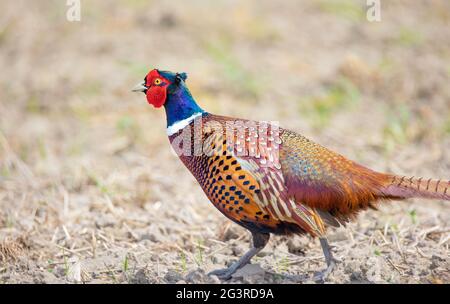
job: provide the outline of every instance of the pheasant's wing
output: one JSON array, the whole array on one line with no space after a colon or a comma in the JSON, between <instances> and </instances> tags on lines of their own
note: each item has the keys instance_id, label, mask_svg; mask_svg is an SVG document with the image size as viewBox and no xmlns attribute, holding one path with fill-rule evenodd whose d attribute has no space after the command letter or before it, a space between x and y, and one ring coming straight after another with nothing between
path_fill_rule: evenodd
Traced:
<instances>
[{"instance_id":1,"label":"pheasant's wing","mask_svg":"<svg viewBox=\"0 0 450 304\"><path fill-rule=\"evenodd\" d=\"M209 171L214 178L214 183L205 186L207 190L215 185L216 193L209 194L216 206L227 216L245 226L263 231L267 228L269 232L279 232L283 233L304 231L316 235L322 235L324 231L324 226L319 212L307 205L297 201L289 196L282 171L277 157L279 149L280 139L274 136L271 129L254 128L250 126L240 126L237 133L228 132L225 139L223 133L205 130L204 151L211 154L209 166Z\"/></svg>"},{"instance_id":2,"label":"pheasant's wing","mask_svg":"<svg viewBox=\"0 0 450 304\"><path fill-rule=\"evenodd\" d=\"M330 219L336 217L345 221L356 211L369 207L373 207L372 202L378 198L378 190L386 183L387 175L376 172L355 163L309 140L302 136L284 129L280 136L282 141L279 154L279 159L289 196L295 198L295 201L304 204L321 212L322 217Z\"/></svg>"},{"instance_id":3,"label":"pheasant's wing","mask_svg":"<svg viewBox=\"0 0 450 304\"><path fill-rule=\"evenodd\" d=\"M290 223L298 226L301 230L317 236L323 235L325 231L324 226L320 212L300 202L297 202L294 198L289 196L284 182L284 178L281 170L274 167L266 167L260 165L260 159L249 158L248 159L237 157L239 162L248 173L256 181L259 188L258 193L253 198L257 205L274 219L283 224ZM293 230L291 226L287 226L283 230Z\"/></svg>"}]
</instances>

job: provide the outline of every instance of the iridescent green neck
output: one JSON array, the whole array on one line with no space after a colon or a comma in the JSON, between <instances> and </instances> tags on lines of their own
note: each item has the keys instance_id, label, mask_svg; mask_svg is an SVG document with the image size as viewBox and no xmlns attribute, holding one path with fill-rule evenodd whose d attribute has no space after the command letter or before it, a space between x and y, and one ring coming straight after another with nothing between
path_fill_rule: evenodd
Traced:
<instances>
[{"instance_id":1,"label":"iridescent green neck","mask_svg":"<svg viewBox=\"0 0 450 304\"><path fill-rule=\"evenodd\" d=\"M178 122L183 121L193 116L198 113L204 113L205 111L198 106L184 82L179 82L181 83L171 85L168 90L168 94L167 99L164 105L165 106L167 122L167 127L172 126Z\"/></svg>"}]
</instances>

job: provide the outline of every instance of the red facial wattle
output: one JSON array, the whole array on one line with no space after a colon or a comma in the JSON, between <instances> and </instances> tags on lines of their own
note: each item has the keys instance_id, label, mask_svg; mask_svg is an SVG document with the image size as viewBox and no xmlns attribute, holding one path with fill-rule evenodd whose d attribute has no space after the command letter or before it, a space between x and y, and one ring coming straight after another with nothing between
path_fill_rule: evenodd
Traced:
<instances>
[{"instance_id":1,"label":"red facial wattle","mask_svg":"<svg viewBox=\"0 0 450 304\"><path fill-rule=\"evenodd\" d=\"M167 94L167 85L163 85L165 86L151 86L147 91L146 95L148 103L151 104L156 108L163 106L166 100Z\"/></svg>"},{"instance_id":2,"label":"red facial wattle","mask_svg":"<svg viewBox=\"0 0 450 304\"><path fill-rule=\"evenodd\" d=\"M167 96L167 89L170 84L170 81L163 77L159 74L158 70L154 69L154 70L150 71L146 77L146 87L148 87L146 94L147 100L149 104L152 104L155 108L159 108L165 104Z\"/></svg>"}]
</instances>

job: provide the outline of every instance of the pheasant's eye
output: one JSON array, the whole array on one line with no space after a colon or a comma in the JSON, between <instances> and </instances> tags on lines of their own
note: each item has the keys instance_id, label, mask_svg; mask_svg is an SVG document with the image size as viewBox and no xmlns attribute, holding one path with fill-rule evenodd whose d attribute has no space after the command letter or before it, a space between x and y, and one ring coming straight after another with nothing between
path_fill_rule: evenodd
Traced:
<instances>
[{"instance_id":1,"label":"pheasant's eye","mask_svg":"<svg viewBox=\"0 0 450 304\"><path fill-rule=\"evenodd\" d=\"M160 80L162 79L156 78L154 81L154 85L160 85L162 81Z\"/></svg>"}]
</instances>

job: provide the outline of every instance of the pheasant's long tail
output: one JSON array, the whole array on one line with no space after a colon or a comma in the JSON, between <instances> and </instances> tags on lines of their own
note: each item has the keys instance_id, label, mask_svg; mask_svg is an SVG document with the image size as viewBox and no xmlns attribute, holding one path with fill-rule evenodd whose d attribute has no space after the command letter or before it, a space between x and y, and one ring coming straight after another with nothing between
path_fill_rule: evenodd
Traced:
<instances>
[{"instance_id":1,"label":"pheasant's long tail","mask_svg":"<svg viewBox=\"0 0 450 304\"><path fill-rule=\"evenodd\" d=\"M395 199L403 199L417 197L435 199L450 200L450 181L446 180L437 180L402 176L390 175L388 181L385 186L380 189L383 197Z\"/></svg>"}]
</instances>

